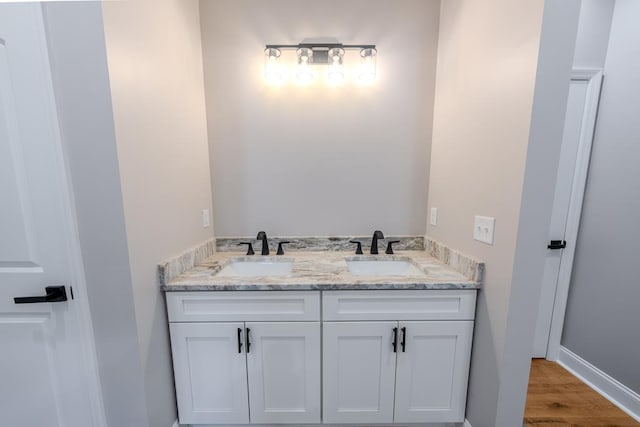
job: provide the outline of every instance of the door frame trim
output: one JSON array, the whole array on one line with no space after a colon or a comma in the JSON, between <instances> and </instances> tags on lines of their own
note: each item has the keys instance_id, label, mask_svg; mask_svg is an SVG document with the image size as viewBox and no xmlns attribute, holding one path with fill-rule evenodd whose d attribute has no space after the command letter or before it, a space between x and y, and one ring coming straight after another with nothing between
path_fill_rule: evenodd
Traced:
<instances>
[{"instance_id":1,"label":"door frame trim","mask_svg":"<svg viewBox=\"0 0 640 427\"><path fill-rule=\"evenodd\" d=\"M560 354L561 340L576 246L590 160L596 125L601 89L604 76L602 69L573 69L571 75L571 81L587 81L587 89L584 113L573 180L571 195L564 239L568 242L562 253L559 270L546 355L546 360L557 361Z\"/></svg>"},{"instance_id":2,"label":"door frame trim","mask_svg":"<svg viewBox=\"0 0 640 427\"><path fill-rule=\"evenodd\" d=\"M90 410L94 427L107 427L101 384L100 380L92 321L87 291L87 286L83 263L72 185L71 175L68 162L63 147L54 87L51 73L49 51L45 27L43 5L35 3L31 6L39 35L42 60L49 68L42 76L46 79L42 83L46 87L47 97L41 101L49 111L49 115L52 119L49 125L51 140L54 144L55 156L52 160L56 165L57 180L60 184L60 198L62 202L64 222L62 226L64 230L65 242L69 256L69 269L71 280L70 286L74 287L73 302L76 306L78 325L81 340L80 347L83 368L88 387L89 399L91 406Z\"/></svg>"}]
</instances>

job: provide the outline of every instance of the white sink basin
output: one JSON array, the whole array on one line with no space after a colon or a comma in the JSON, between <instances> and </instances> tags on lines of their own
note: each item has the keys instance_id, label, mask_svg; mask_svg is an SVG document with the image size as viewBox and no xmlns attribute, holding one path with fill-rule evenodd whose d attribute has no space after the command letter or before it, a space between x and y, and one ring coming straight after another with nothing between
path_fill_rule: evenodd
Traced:
<instances>
[{"instance_id":1,"label":"white sink basin","mask_svg":"<svg viewBox=\"0 0 640 427\"><path fill-rule=\"evenodd\" d=\"M278 260L268 259L266 260L233 260L219 271L216 275L216 277L244 277L277 276L284 276L292 273L293 260Z\"/></svg>"},{"instance_id":2,"label":"white sink basin","mask_svg":"<svg viewBox=\"0 0 640 427\"><path fill-rule=\"evenodd\" d=\"M426 274L409 260L356 260L352 259L346 261L349 270L351 274L361 276L423 276Z\"/></svg>"}]
</instances>

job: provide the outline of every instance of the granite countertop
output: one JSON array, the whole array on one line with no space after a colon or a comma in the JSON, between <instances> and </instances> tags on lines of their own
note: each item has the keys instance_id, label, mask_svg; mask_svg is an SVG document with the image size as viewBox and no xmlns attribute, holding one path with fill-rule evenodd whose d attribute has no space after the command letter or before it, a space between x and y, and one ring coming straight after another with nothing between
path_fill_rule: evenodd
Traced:
<instances>
[{"instance_id":1,"label":"granite countertop","mask_svg":"<svg viewBox=\"0 0 640 427\"><path fill-rule=\"evenodd\" d=\"M480 289L481 281L472 280L423 250L396 251L396 255L354 255L352 251L289 251L283 256L246 256L240 252L217 252L200 262L194 267L172 278L166 284L161 280L163 291L234 291L257 290L365 290L390 289ZM425 272L425 276L356 276L349 273L345 259L379 260L383 259L410 260L419 268ZM231 260L293 260L293 266L291 274L284 276L256 277L219 277L215 274L231 261Z\"/></svg>"}]
</instances>

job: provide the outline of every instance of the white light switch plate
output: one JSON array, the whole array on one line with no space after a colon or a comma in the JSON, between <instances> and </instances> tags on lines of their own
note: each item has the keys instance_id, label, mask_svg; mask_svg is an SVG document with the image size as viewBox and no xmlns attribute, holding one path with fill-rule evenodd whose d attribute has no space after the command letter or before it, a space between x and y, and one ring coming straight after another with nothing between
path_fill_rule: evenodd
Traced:
<instances>
[{"instance_id":1,"label":"white light switch plate","mask_svg":"<svg viewBox=\"0 0 640 427\"><path fill-rule=\"evenodd\" d=\"M202 212L202 220L203 228L206 228L210 226L210 221L209 210L207 209L203 209Z\"/></svg>"},{"instance_id":2,"label":"white light switch plate","mask_svg":"<svg viewBox=\"0 0 640 427\"><path fill-rule=\"evenodd\" d=\"M495 218L491 217L481 216L475 216L473 235L474 239L487 244L493 245L494 238Z\"/></svg>"},{"instance_id":3,"label":"white light switch plate","mask_svg":"<svg viewBox=\"0 0 640 427\"><path fill-rule=\"evenodd\" d=\"M430 211L430 224L433 226L437 226L437 208L433 207L432 207Z\"/></svg>"}]
</instances>

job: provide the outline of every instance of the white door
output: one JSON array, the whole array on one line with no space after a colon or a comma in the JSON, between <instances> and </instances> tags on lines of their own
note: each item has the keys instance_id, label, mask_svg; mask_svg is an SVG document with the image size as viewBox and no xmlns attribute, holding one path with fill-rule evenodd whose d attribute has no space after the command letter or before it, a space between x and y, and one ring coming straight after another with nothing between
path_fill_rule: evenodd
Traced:
<instances>
[{"instance_id":1,"label":"white door","mask_svg":"<svg viewBox=\"0 0 640 427\"><path fill-rule=\"evenodd\" d=\"M103 425L104 421L89 334L88 304L79 281L75 253L77 243L60 142L41 10L39 4L0 4L0 425L10 427L79 427ZM38 296L43 298L17 301L13 298ZM49 300L44 298L45 288L51 286ZM77 298L73 300L72 285Z\"/></svg>"},{"instance_id":2,"label":"white door","mask_svg":"<svg viewBox=\"0 0 640 427\"><path fill-rule=\"evenodd\" d=\"M170 331L179 419L181 424L249 424L249 417L246 360L244 349L244 323L170 323Z\"/></svg>"},{"instance_id":3,"label":"white door","mask_svg":"<svg viewBox=\"0 0 640 427\"><path fill-rule=\"evenodd\" d=\"M320 322L283 322L277 323L257 322L246 323L247 337L247 359L250 417L252 424L283 424L320 423L321 392L320 375Z\"/></svg>"},{"instance_id":4,"label":"white door","mask_svg":"<svg viewBox=\"0 0 640 427\"><path fill-rule=\"evenodd\" d=\"M560 325L557 334L558 346L564 314L563 295L557 298L558 292L567 294L570 277L587 174L601 81L601 73L597 71L574 71L570 86L553 206L549 237L549 243L543 276L534 343L533 357L547 357L555 304L561 306L555 315Z\"/></svg>"},{"instance_id":5,"label":"white door","mask_svg":"<svg viewBox=\"0 0 640 427\"><path fill-rule=\"evenodd\" d=\"M422 322L400 322L399 342L395 394L395 414L394 419L395 423L464 422L467 385L473 327L473 321L424 321Z\"/></svg>"},{"instance_id":6,"label":"white door","mask_svg":"<svg viewBox=\"0 0 640 427\"><path fill-rule=\"evenodd\" d=\"M393 423L394 387L395 379L397 322L323 322L323 423Z\"/></svg>"}]
</instances>

